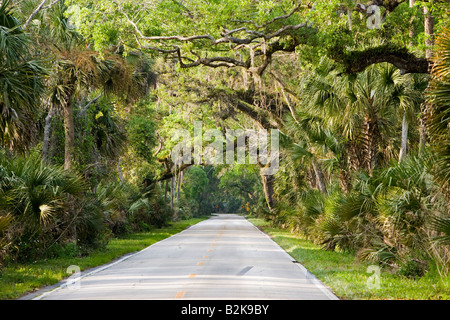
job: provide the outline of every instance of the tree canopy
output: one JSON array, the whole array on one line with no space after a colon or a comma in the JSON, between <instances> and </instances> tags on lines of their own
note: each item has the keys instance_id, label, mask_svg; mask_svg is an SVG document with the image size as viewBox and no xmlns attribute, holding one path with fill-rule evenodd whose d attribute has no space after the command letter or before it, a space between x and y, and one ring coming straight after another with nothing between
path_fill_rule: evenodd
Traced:
<instances>
[{"instance_id":1,"label":"tree canopy","mask_svg":"<svg viewBox=\"0 0 450 320\"><path fill-rule=\"evenodd\" d=\"M448 24L448 1L417 1L411 8L406 1L373 1L362 4L352 1L327 1L200 1L71 1L71 18L80 29L82 34L93 42L96 50L103 51L112 44L129 52L137 48L170 55L178 61L179 67L186 68L198 66L221 67L242 67L257 75L262 74L277 52L298 52L301 64L318 63L317 58L325 55L338 63L344 72L357 73L373 63L390 62L403 72L420 73L429 73L429 61L424 56L426 32L423 22L425 9L434 14L433 28L437 33Z\"/></svg>"}]
</instances>

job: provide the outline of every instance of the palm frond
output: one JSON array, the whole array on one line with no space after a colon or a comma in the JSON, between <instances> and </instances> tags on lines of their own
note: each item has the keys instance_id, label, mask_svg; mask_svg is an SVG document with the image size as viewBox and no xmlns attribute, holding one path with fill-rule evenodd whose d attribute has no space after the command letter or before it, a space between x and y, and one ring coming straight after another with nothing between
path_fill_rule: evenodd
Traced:
<instances>
[{"instance_id":1,"label":"palm frond","mask_svg":"<svg viewBox=\"0 0 450 320\"><path fill-rule=\"evenodd\" d=\"M428 96L427 102L430 106L429 116L427 120L427 125L433 144L433 148L437 154L435 175L447 193L450 185L450 136L449 132L450 118L450 29L444 29L436 40L436 46L433 60L432 79L429 86Z\"/></svg>"},{"instance_id":2,"label":"palm frond","mask_svg":"<svg viewBox=\"0 0 450 320\"><path fill-rule=\"evenodd\" d=\"M438 232L442 234L439 236L434 237L433 240L440 244L445 245L450 245L450 217L435 217L431 220L430 224L433 230Z\"/></svg>"},{"instance_id":3,"label":"palm frond","mask_svg":"<svg viewBox=\"0 0 450 320\"><path fill-rule=\"evenodd\" d=\"M3 209L15 217L32 221L37 225L46 221L62 209L67 195L77 196L83 192L85 187L81 179L67 172L61 167L47 165L34 155L28 158L17 157L12 159L0 154L0 198L6 199Z\"/></svg>"}]
</instances>

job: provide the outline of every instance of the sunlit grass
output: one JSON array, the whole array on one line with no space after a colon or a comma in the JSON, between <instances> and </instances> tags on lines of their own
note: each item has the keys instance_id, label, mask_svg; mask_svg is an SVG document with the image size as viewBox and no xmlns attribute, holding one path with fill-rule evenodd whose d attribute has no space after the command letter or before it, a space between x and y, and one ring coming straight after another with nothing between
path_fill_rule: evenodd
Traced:
<instances>
[{"instance_id":1,"label":"sunlit grass","mask_svg":"<svg viewBox=\"0 0 450 320\"><path fill-rule=\"evenodd\" d=\"M81 271L108 263L126 254L139 251L151 245L183 230L189 226L198 223L206 218L195 218L171 223L173 224L167 227L159 229L155 229L149 232L132 234L122 238L112 239L104 250L96 251L85 257L63 257L55 259L41 260L25 265L17 265L5 267L0 270L0 300L15 299L49 285L54 285L70 275L65 272L69 266L74 265L80 267Z\"/></svg>"},{"instance_id":2,"label":"sunlit grass","mask_svg":"<svg viewBox=\"0 0 450 320\"><path fill-rule=\"evenodd\" d=\"M370 286L374 273L366 272L370 264L361 262L356 259L355 255L348 253L325 251L321 247L286 230L271 227L262 219L249 218L251 222L260 227L267 233L296 260L301 263L312 273L342 299L450 299L450 277L441 279L435 270L431 270L423 277L416 280L403 277L381 269L379 288ZM68 276L66 272L67 266L76 265L84 270L108 263L126 254L141 250L150 245L166 238L183 230L187 227L204 219L200 218L176 222L169 227L154 230L150 232L133 234L123 238L111 240L106 249L82 258L62 258L38 261L28 265L20 265L3 268L0 274L0 299L15 299L45 286L52 285L57 283Z\"/></svg>"},{"instance_id":3,"label":"sunlit grass","mask_svg":"<svg viewBox=\"0 0 450 320\"><path fill-rule=\"evenodd\" d=\"M326 285L341 299L404 299L425 300L450 299L450 276L441 279L436 270L432 269L423 277L416 280L397 275L384 269L380 269L379 284L375 282L377 274L367 269L372 265L357 260L355 254L322 250L318 245L286 230L272 227L262 219L248 218L252 223L260 227L268 234L297 261L301 263L313 274Z\"/></svg>"}]
</instances>

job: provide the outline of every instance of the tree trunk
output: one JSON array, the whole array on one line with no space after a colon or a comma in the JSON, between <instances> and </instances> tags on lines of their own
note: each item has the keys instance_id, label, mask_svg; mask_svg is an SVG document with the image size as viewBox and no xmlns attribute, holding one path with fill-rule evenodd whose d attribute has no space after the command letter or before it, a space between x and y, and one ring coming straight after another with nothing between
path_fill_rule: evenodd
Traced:
<instances>
[{"instance_id":1,"label":"tree trunk","mask_svg":"<svg viewBox=\"0 0 450 320\"><path fill-rule=\"evenodd\" d=\"M425 42L428 47L428 45L433 46L433 27L434 29L433 17L428 13L428 9L424 7L423 10L425 16L424 21L426 39ZM419 121L419 154L422 154L424 150L426 141L426 127L425 114L423 104L421 107L422 110L420 114ZM411 23L409 35L411 39L415 35L415 31L413 27L413 22L414 18L412 18ZM432 53L431 48L426 50L426 58L430 58ZM415 4L416 0L409 0L409 6L411 7ZM412 46L412 42L410 45Z\"/></svg>"},{"instance_id":2,"label":"tree trunk","mask_svg":"<svg viewBox=\"0 0 450 320\"><path fill-rule=\"evenodd\" d=\"M420 119L419 136L420 134L419 141L419 154L423 154L423 151L424 153L427 138L427 134L426 125L423 120L424 119Z\"/></svg>"},{"instance_id":3,"label":"tree trunk","mask_svg":"<svg viewBox=\"0 0 450 320\"><path fill-rule=\"evenodd\" d=\"M323 172L321 167L319 163L316 159L313 159L312 164L314 172L315 172L317 185L321 193L326 194L327 192L326 184Z\"/></svg>"},{"instance_id":4,"label":"tree trunk","mask_svg":"<svg viewBox=\"0 0 450 320\"><path fill-rule=\"evenodd\" d=\"M173 211L174 197L174 182L175 178L174 175L171 179L171 189L170 187L171 191L171 208Z\"/></svg>"},{"instance_id":5,"label":"tree trunk","mask_svg":"<svg viewBox=\"0 0 450 320\"><path fill-rule=\"evenodd\" d=\"M352 8L348 9L347 10L347 14L348 24L349 30L352 30L352 24L353 26L352 19L352 10L353 12Z\"/></svg>"},{"instance_id":6,"label":"tree trunk","mask_svg":"<svg viewBox=\"0 0 450 320\"><path fill-rule=\"evenodd\" d=\"M429 60L432 56L434 41L434 21L433 16L426 6L423 9L424 15L425 43L427 48L424 56ZM426 142L427 137L426 122L426 115L429 109L428 105L423 105L423 110L419 119L419 132L420 136L419 149L419 153L422 154L424 150Z\"/></svg>"},{"instance_id":7,"label":"tree trunk","mask_svg":"<svg viewBox=\"0 0 450 320\"><path fill-rule=\"evenodd\" d=\"M378 162L378 144L379 132L378 128L377 121L369 116L365 116L364 129L365 156L365 168L371 176L372 175L373 169L377 166Z\"/></svg>"},{"instance_id":8,"label":"tree trunk","mask_svg":"<svg viewBox=\"0 0 450 320\"><path fill-rule=\"evenodd\" d=\"M399 163L403 160L406 155L407 149L407 142L409 125L407 120L406 117L406 111L405 111L403 116L402 127L401 146L399 154Z\"/></svg>"},{"instance_id":9,"label":"tree trunk","mask_svg":"<svg viewBox=\"0 0 450 320\"><path fill-rule=\"evenodd\" d=\"M182 182L183 176L183 171L180 169L179 168L177 183L177 202L179 199L180 191L180 187Z\"/></svg>"},{"instance_id":10,"label":"tree trunk","mask_svg":"<svg viewBox=\"0 0 450 320\"><path fill-rule=\"evenodd\" d=\"M364 155L365 151L358 142L359 141L350 141L346 144L347 154L346 161L350 170L358 171L362 169L364 169Z\"/></svg>"},{"instance_id":11,"label":"tree trunk","mask_svg":"<svg viewBox=\"0 0 450 320\"><path fill-rule=\"evenodd\" d=\"M65 141L65 156L64 169L68 170L73 168L75 139L73 111L72 98L72 94L69 94L65 104L63 113L64 117Z\"/></svg>"},{"instance_id":12,"label":"tree trunk","mask_svg":"<svg viewBox=\"0 0 450 320\"><path fill-rule=\"evenodd\" d=\"M429 9L425 6L423 10L424 14L424 18L425 40L426 50L425 57L429 60L432 56L434 41L434 21L433 16Z\"/></svg>"},{"instance_id":13,"label":"tree trunk","mask_svg":"<svg viewBox=\"0 0 450 320\"><path fill-rule=\"evenodd\" d=\"M339 177L340 187L343 193L348 193L351 191L352 187L350 177L348 173L345 169L341 168L339 175Z\"/></svg>"},{"instance_id":14,"label":"tree trunk","mask_svg":"<svg viewBox=\"0 0 450 320\"><path fill-rule=\"evenodd\" d=\"M421 109L421 111L419 119L419 154L423 154L426 144L428 134L427 131L427 126L426 121L427 123L427 117L430 115L431 109L429 104L422 104Z\"/></svg>"},{"instance_id":15,"label":"tree trunk","mask_svg":"<svg viewBox=\"0 0 450 320\"><path fill-rule=\"evenodd\" d=\"M50 142L50 132L52 120L53 117L55 112L55 109L51 106L47 116L46 117L45 122L44 135L43 148L42 157L44 161L47 161L48 159L49 148Z\"/></svg>"},{"instance_id":16,"label":"tree trunk","mask_svg":"<svg viewBox=\"0 0 450 320\"><path fill-rule=\"evenodd\" d=\"M275 206L274 191L274 185L275 177L272 175L264 175L260 174L261 177L263 185L263 189L267 204L270 211L272 212Z\"/></svg>"},{"instance_id":17,"label":"tree trunk","mask_svg":"<svg viewBox=\"0 0 450 320\"><path fill-rule=\"evenodd\" d=\"M314 171L312 168L308 168L306 172L306 176L308 187L312 189L316 189L317 187L317 179Z\"/></svg>"},{"instance_id":18,"label":"tree trunk","mask_svg":"<svg viewBox=\"0 0 450 320\"><path fill-rule=\"evenodd\" d=\"M163 182L165 182L164 199L167 200L168 186L168 179L167 179Z\"/></svg>"},{"instance_id":19,"label":"tree trunk","mask_svg":"<svg viewBox=\"0 0 450 320\"><path fill-rule=\"evenodd\" d=\"M412 40L416 34L416 32L414 26L415 17L413 16L410 21L409 36L411 40L410 41L410 47L414 46ZM412 8L415 4L416 0L409 0L409 7Z\"/></svg>"}]
</instances>

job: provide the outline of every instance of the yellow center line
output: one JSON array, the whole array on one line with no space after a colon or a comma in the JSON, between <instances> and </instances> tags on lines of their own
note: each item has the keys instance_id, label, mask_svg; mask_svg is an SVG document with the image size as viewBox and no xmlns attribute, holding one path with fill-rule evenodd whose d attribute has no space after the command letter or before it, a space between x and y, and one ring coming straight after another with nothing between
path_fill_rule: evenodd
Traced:
<instances>
[{"instance_id":1,"label":"yellow center line","mask_svg":"<svg viewBox=\"0 0 450 320\"><path fill-rule=\"evenodd\" d=\"M180 291L176 293L175 298L180 299L184 297L185 293L185 291Z\"/></svg>"}]
</instances>

